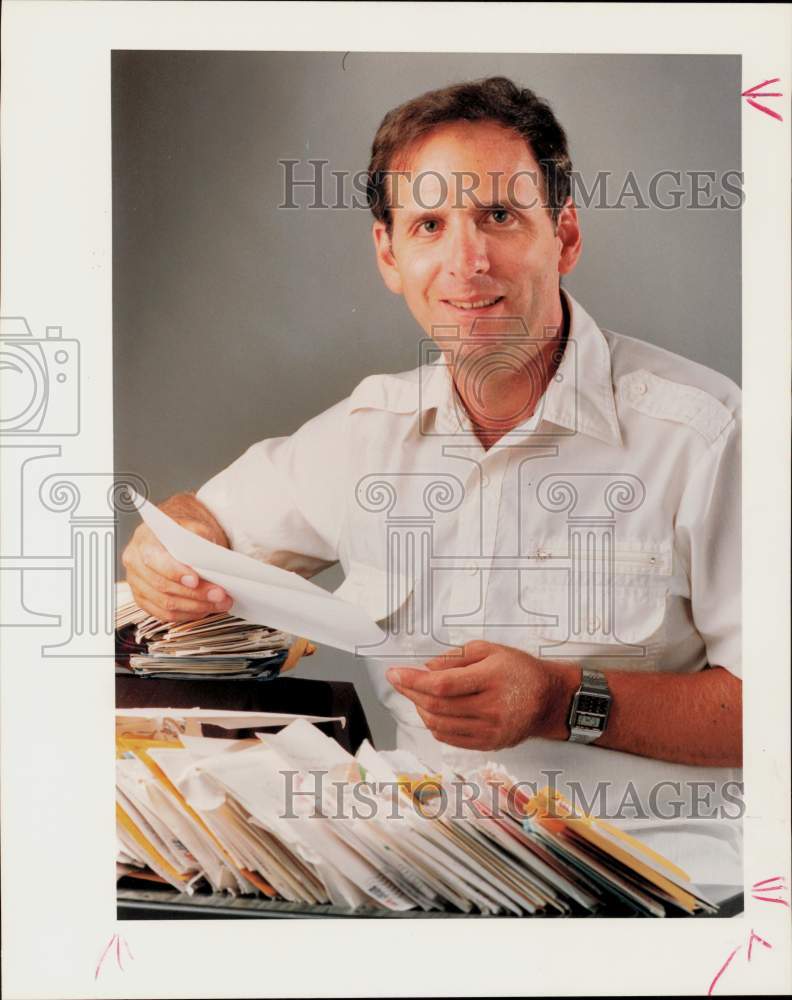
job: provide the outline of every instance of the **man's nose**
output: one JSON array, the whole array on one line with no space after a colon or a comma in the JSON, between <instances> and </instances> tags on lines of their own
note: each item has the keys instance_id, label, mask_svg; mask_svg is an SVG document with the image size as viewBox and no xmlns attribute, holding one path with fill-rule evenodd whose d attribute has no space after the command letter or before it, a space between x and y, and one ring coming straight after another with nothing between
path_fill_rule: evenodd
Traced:
<instances>
[{"instance_id":1,"label":"man's nose","mask_svg":"<svg viewBox=\"0 0 792 1000\"><path fill-rule=\"evenodd\" d=\"M475 275L487 273L490 265L487 250L486 236L476 227L461 226L452 235L449 250L448 265L449 273L458 279L466 280Z\"/></svg>"}]
</instances>

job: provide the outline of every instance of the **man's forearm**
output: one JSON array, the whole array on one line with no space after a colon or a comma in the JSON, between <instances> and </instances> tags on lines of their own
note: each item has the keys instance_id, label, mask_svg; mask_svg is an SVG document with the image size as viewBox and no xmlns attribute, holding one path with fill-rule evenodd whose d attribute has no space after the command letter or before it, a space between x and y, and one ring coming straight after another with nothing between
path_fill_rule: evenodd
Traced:
<instances>
[{"instance_id":1,"label":"man's forearm","mask_svg":"<svg viewBox=\"0 0 792 1000\"><path fill-rule=\"evenodd\" d=\"M437 740L462 748L487 751L516 746L533 737L566 741L570 736L568 719L573 697L581 681L581 665L538 658L520 649L474 639L461 648L426 661L424 670L392 666L385 675L395 689L413 702L422 720ZM741 766L741 681L719 666L692 674L607 671L612 700L609 723L595 745L655 759L700 766L733 767Z\"/></svg>"},{"instance_id":2,"label":"man's forearm","mask_svg":"<svg viewBox=\"0 0 792 1000\"><path fill-rule=\"evenodd\" d=\"M740 767L742 762L742 686L740 680L723 668L715 667L691 674L608 671L607 678L612 697L611 709L606 731L595 745L657 759L684 764L720 767ZM553 718L549 720L547 737L563 740L569 737L568 715L573 695L580 683L580 669L565 670L559 677L560 687Z\"/></svg>"},{"instance_id":3,"label":"man's forearm","mask_svg":"<svg viewBox=\"0 0 792 1000\"><path fill-rule=\"evenodd\" d=\"M205 529L202 533L210 540L223 547L230 548L230 542L224 530L205 505L190 493L180 493L173 496L158 506L162 511L178 522L193 522L203 525Z\"/></svg>"}]
</instances>

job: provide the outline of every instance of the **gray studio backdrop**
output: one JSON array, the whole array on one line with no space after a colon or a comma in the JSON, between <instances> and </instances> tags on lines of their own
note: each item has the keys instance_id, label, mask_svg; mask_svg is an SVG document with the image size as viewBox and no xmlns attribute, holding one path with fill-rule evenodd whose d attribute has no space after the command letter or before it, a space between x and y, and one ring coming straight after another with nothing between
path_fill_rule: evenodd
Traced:
<instances>
[{"instance_id":1,"label":"gray studio backdrop","mask_svg":"<svg viewBox=\"0 0 792 1000\"><path fill-rule=\"evenodd\" d=\"M604 203L618 204L630 170L639 184L639 196L622 196L621 209L593 206L581 210L585 251L567 286L602 326L664 346L740 380L740 211L690 206L712 202L705 179L694 196L689 172L740 170L740 59L734 56L511 55L117 51L112 57L114 413L116 471L142 474L157 502L176 491L195 489L257 439L290 434L304 421L344 397L366 374L415 368L420 331L401 300L384 289L373 259L369 212L361 209L283 210L283 159L299 160L296 177L311 177L308 159L328 160L325 172L365 170L373 135L386 110L428 89L482 76L505 74L549 100L569 135L574 166L590 191L599 170L611 172ZM354 680L379 746L392 746L394 730L355 658L325 647L297 669L302 676ZM636 207L659 170L682 171L686 196L680 210ZM119 555L137 519L124 516L119 525ZM333 590L342 579L336 567L315 579ZM672 203L668 178L657 190L666 204ZM307 207L312 193L299 188L294 201Z\"/></svg>"}]
</instances>

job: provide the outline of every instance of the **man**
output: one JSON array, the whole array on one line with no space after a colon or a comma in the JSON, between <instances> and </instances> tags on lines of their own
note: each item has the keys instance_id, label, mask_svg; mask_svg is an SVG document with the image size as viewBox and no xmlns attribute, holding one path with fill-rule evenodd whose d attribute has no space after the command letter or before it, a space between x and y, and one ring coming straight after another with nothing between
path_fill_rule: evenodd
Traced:
<instances>
[{"instance_id":1,"label":"man","mask_svg":"<svg viewBox=\"0 0 792 1000\"><path fill-rule=\"evenodd\" d=\"M738 881L737 836L705 818L720 819L734 800L724 783L738 780L741 759L741 684L739 677L739 391L727 378L650 345L601 330L560 285L582 253L565 135L548 106L502 77L432 91L392 111L383 120L372 147L368 192L375 250L385 285L403 299L436 348L432 362L397 376L369 376L349 397L286 438L259 442L194 495L172 497L162 508L191 531L307 576L339 560L347 576L341 594L367 608L389 637L381 647L365 651L375 688L397 720L399 743L433 765L493 755L520 779L577 781L585 800L644 824L647 837L658 824L657 815L703 817L687 837L708 833L706 856L713 862L699 866L699 882ZM229 608L232 600L220 589L177 564L142 525L123 556L139 604L162 619L182 620ZM680 859L706 860L680 836L654 842Z\"/></svg>"}]
</instances>

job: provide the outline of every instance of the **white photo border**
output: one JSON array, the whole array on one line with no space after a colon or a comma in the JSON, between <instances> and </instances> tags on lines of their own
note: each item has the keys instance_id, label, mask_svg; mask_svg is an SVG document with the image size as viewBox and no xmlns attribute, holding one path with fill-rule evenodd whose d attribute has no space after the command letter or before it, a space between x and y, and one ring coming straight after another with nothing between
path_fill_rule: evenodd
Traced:
<instances>
[{"instance_id":1,"label":"white photo border","mask_svg":"<svg viewBox=\"0 0 792 1000\"><path fill-rule=\"evenodd\" d=\"M735 920L610 920L386 921L364 920L116 921L113 678L107 641L76 668L39 654L43 635L36 629L8 629L3 636L2 711L3 962L5 997L211 997L415 995L703 995L732 949L745 944L751 929L774 945L758 952L738 988L780 995L791 990L789 909L753 900L750 885L777 874L790 884L789 605L790 142L791 17L785 5L605 4L315 4L46 2L9 0L3 8L2 193L2 315L25 315L36 335L55 322L80 342L84 393L80 436L62 439L64 472L113 472L110 70L113 49L160 49L638 53L741 54L743 89L777 76L784 99L773 103L783 123L743 103L742 317L745 418L743 516L745 650L745 914ZM98 960L115 933L129 943L121 967L113 958L94 976ZM737 980L724 981L720 992L734 992Z\"/></svg>"}]
</instances>

